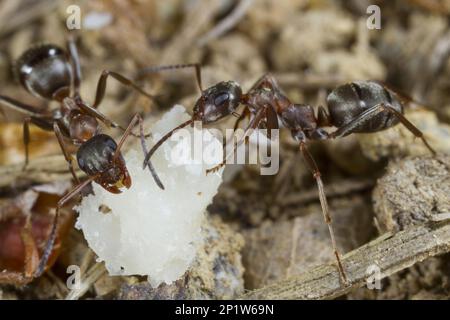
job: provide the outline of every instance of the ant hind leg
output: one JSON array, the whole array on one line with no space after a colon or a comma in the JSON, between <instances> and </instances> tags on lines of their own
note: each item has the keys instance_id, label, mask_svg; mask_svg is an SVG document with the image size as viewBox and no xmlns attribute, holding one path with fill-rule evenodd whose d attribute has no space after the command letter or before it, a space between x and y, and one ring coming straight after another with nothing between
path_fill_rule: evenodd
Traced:
<instances>
[{"instance_id":1,"label":"ant hind leg","mask_svg":"<svg viewBox=\"0 0 450 320\"><path fill-rule=\"evenodd\" d=\"M322 209L323 216L328 228L334 252L336 259L337 264L341 278L346 285L347 283L347 277L342 264L339 251L338 250L332 225L332 221L327 200L324 189L323 183L321 178L321 174L312 156L309 152L304 142L302 140L300 143L300 149L307 165L316 181L319 193L319 197Z\"/></svg>"},{"instance_id":2,"label":"ant hind leg","mask_svg":"<svg viewBox=\"0 0 450 320\"><path fill-rule=\"evenodd\" d=\"M97 175L90 177L75 187L58 201L55 214L51 231L47 241L42 255L38 265L35 271L33 276L36 278L42 275L46 268L48 260L53 250L54 244L56 239L60 210L64 205L66 203L81 191L85 187L93 181L99 176Z\"/></svg>"},{"instance_id":3,"label":"ant hind leg","mask_svg":"<svg viewBox=\"0 0 450 320\"><path fill-rule=\"evenodd\" d=\"M354 119L347 124L339 128L335 131L329 134L331 138L335 138L342 137L354 132L355 129L363 124L368 122L382 112L387 111L396 117L415 137L420 138L429 151L434 155L436 155L436 151L431 147L421 131L413 124L402 114L387 104L382 103L372 107L364 112Z\"/></svg>"},{"instance_id":4,"label":"ant hind leg","mask_svg":"<svg viewBox=\"0 0 450 320\"><path fill-rule=\"evenodd\" d=\"M104 70L101 75L98 81L96 94L94 104L93 102L92 108L96 109L99 106L103 99L106 91L107 80L109 76L110 76L116 80L120 83L125 86L130 87L137 91L143 95L155 101L155 96L146 92L132 80L114 71Z\"/></svg>"}]
</instances>

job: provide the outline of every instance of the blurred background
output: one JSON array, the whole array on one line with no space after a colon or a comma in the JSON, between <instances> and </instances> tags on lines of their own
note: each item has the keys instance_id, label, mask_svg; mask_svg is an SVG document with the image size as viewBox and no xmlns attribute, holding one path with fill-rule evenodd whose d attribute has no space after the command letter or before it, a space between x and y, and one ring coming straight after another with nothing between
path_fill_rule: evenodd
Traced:
<instances>
[{"instance_id":1,"label":"blurred background","mask_svg":"<svg viewBox=\"0 0 450 320\"><path fill-rule=\"evenodd\" d=\"M12 71L16 59L31 45L50 42L64 47L69 32L76 34L83 75L81 94L87 102L93 103L97 81L103 69L114 70L134 78L140 69L148 66L198 62L202 64L203 87L207 87L220 81L235 80L246 90L264 73L271 72L293 102L326 106L326 96L335 87L349 81L370 79L383 81L418 102L407 111L407 117L422 130L435 148L441 152L450 153L450 59L450 0L214 0L117 0L99 1L1 0L0 5L0 93L41 108L48 104L28 94L19 84ZM333 259L325 224L322 220L315 184L288 132L282 132L281 171L275 176L260 176L258 166L239 167L229 174L209 210L229 230L231 239L238 234L241 240L233 277L238 277L237 287L225 294L214 286L209 289L207 298L234 297L247 289L258 288ZM387 131L371 135L353 135L341 140L312 144L311 149L322 171L342 250L351 251L387 230L400 230L402 226L390 224L378 216L376 184L392 159L426 154L426 149L405 130L398 126ZM139 80L145 89L158 96L158 104L132 92L111 79L108 83L107 94L99 109L117 122L125 125L137 111L149 119L156 119L176 103L181 103L190 111L199 94L193 70L178 70L145 77ZM432 258L386 280L384 291L356 290L343 298L448 298L450 278L449 257ZM4 108L4 115L0 117L0 167L23 162L22 115ZM112 280L103 274L99 284L98 277L84 294L90 297L153 298L159 295L170 299L172 291L136 290L145 286L139 278ZM69 293L58 281L65 281L65 275L56 271L21 291L9 285L0 289L5 298L63 298ZM32 127L31 159L60 153L59 147L53 135ZM67 249L57 262L62 269L75 257L67 252L79 252L82 257L88 249L78 231L72 230L66 243ZM21 192L2 186L3 201L7 202ZM232 128L231 120L219 124L220 128ZM367 11L370 5L376 5L379 11ZM68 31L79 22L81 27Z\"/></svg>"}]
</instances>

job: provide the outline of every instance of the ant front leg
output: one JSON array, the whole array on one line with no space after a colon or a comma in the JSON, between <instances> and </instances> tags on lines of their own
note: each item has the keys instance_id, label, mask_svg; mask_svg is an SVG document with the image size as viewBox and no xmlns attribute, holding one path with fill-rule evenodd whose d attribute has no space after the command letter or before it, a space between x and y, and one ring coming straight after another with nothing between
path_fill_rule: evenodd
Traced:
<instances>
[{"instance_id":1,"label":"ant front leg","mask_svg":"<svg viewBox=\"0 0 450 320\"><path fill-rule=\"evenodd\" d=\"M132 130L136 123L139 123L140 131L140 139L143 152L145 157L148 153L146 145L143 124L143 119L139 114L135 114L133 118L125 131L119 143L114 156L114 159L120 155L120 151L126 139L132 134ZM150 160L148 160L148 167L156 183L160 188L164 190L164 187L155 170Z\"/></svg>"},{"instance_id":2,"label":"ant front leg","mask_svg":"<svg viewBox=\"0 0 450 320\"><path fill-rule=\"evenodd\" d=\"M334 231L332 225L332 221L327 200L324 189L323 183L321 178L321 174L312 156L309 152L304 141L300 141L300 149L307 165L311 172L312 172L313 176L316 181L319 193L319 197L321 205L323 216L328 228L331 240L339 271L340 275L342 279L345 284L347 283L347 278L342 265L340 255L336 243Z\"/></svg>"},{"instance_id":3,"label":"ant front leg","mask_svg":"<svg viewBox=\"0 0 450 320\"><path fill-rule=\"evenodd\" d=\"M272 130L277 130L279 129L278 116L274 108L270 107L269 106L266 110L267 132L267 138L268 138L267 142L268 144L272 143ZM267 155L269 159L270 159L272 155L271 151L273 150L269 146ZM268 162L267 166L271 164L269 163Z\"/></svg>"},{"instance_id":4,"label":"ant front leg","mask_svg":"<svg viewBox=\"0 0 450 320\"><path fill-rule=\"evenodd\" d=\"M106 89L107 82L107 78L110 76L117 80L120 83L128 87L132 87L133 89L146 96L154 101L156 97L146 92L133 81L122 75L116 72L111 71L107 70L104 70L101 75L98 82L97 87L96 95L94 103L92 106L92 108L96 109L102 101L104 97Z\"/></svg>"},{"instance_id":5,"label":"ant front leg","mask_svg":"<svg viewBox=\"0 0 450 320\"><path fill-rule=\"evenodd\" d=\"M72 175L76 184L79 184L80 182L75 172L73 165L73 158L71 154L68 151L65 144L63 135L62 134L59 125L55 122L54 121L53 128L56 136L66 161L68 162L69 168Z\"/></svg>"},{"instance_id":6,"label":"ant front leg","mask_svg":"<svg viewBox=\"0 0 450 320\"><path fill-rule=\"evenodd\" d=\"M362 125L366 124L381 113L388 112L394 116L416 137L421 139L424 144L433 155L437 155L435 151L429 144L425 138L422 132L413 124L402 114L387 104L382 103L377 105L376 105L365 111L358 116L347 124L341 127L334 132L330 133L330 137L335 138L342 137L354 132L354 130Z\"/></svg>"},{"instance_id":7,"label":"ant front leg","mask_svg":"<svg viewBox=\"0 0 450 320\"><path fill-rule=\"evenodd\" d=\"M258 127L261 122L266 116L266 108L271 108L269 107L263 107L259 109L258 110L255 115L250 121L244 132L244 134L242 138L236 143L235 143L232 151L226 155L226 148L223 149L224 158L222 162L215 166L211 168L206 170L206 174L212 173L217 171L225 165L228 159L236 153L236 151L239 147L246 139L249 134L250 131Z\"/></svg>"},{"instance_id":8,"label":"ant front leg","mask_svg":"<svg viewBox=\"0 0 450 320\"><path fill-rule=\"evenodd\" d=\"M164 190L164 186L158 176L155 170L151 164L150 160L153 155L159 147L173 135L176 131L194 123L193 118L182 123L167 133L152 147L148 153L146 153L143 163L144 170L146 166L148 166L155 181L159 187L163 190ZM142 149L147 150L145 149L147 148L144 149L144 144Z\"/></svg>"},{"instance_id":9,"label":"ant front leg","mask_svg":"<svg viewBox=\"0 0 450 320\"><path fill-rule=\"evenodd\" d=\"M250 112L248 108L249 107L245 107L241 114L238 117L238 118L235 123L233 129L233 131L236 131L238 128L240 124L245 118L250 116Z\"/></svg>"},{"instance_id":10,"label":"ant front leg","mask_svg":"<svg viewBox=\"0 0 450 320\"><path fill-rule=\"evenodd\" d=\"M36 278L42 275L47 265L48 260L53 250L54 245L56 238L58 223L59 219L60 209L71 199L80 192L85 187L90 183L94 181L99 175L94 175L78 185L64 196L58 201L51 231L45 246L42 256L36 269L33 276Z\"/></svg>"},{"instance_id":11,"label":"ant front leg","mask_svg":"<svg viewBox=\"0 0 450 320\"><path fill-rule=\"evenodd\" d=\"M237 130L240 124L246 117L250 117L250 111L247 109L249 108L245 106L245 107L242 113L240 114L236 113L233 113L234 116L236 114L237 118L233 127L233 133ZM223 149L225 150L225 147L228 145L229 141L225 141L223 145Z\"/></svg>"}]
</instances>

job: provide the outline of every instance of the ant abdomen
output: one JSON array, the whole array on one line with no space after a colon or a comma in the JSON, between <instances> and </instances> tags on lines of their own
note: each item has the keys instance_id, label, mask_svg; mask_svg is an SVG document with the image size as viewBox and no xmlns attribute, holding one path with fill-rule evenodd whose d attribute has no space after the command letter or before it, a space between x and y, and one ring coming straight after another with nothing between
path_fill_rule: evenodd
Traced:
<instances>
[{"instance_id":1,"label":"ant abdomen","mask_svg":"<svg viewBox=\"0 0 450 320\"><path fill-rule=\"evenodd\" d=\"M403 113L403 107L396 94L377 82L373 81L357 81L337 87L327 96L327 101L330 119L331 124L339 128L348 124L364 112L378 105L384 105L389 107L400 113ZM366 133L379 131L393 126L399 122L398 118L394 116L391 112L385 110L372 117L369 121L358 124L352 131L356 133Z\"/></svg>"},{"instance_id":2,"label":"ant abdomen","mask_svg":"<svg viewBox=\"0 0 450 320\"><path fill-rule=\"evenodd\" d=\"M61 47L49 44L31 48L24 52L17 62L15 68L16 75L25 89L34 95L46 99L53 99L61 101L70 94L70 88L72 80L72 71L70 62L66 53Z\"/></svg>"}]
</instances>

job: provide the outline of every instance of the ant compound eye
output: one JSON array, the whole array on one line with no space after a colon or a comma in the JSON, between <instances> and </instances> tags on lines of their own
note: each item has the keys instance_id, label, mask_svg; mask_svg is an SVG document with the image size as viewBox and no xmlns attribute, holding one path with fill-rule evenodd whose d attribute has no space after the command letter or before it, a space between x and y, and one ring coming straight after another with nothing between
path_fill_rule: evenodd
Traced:
<instances>
[{"instance_id":1,"label":"ant compound eye","mask_svg":"<svg viewBox=\"0 0 450 320\"><path fill-rule=\"evenodd\" d=\"M228 93L224 92L225 93L219 93L218 96L216 96L214 100L214 104L217 106L221 106L230 100L230 97Z\"/></svg>"}]
</instances>

